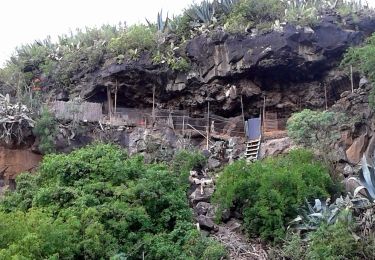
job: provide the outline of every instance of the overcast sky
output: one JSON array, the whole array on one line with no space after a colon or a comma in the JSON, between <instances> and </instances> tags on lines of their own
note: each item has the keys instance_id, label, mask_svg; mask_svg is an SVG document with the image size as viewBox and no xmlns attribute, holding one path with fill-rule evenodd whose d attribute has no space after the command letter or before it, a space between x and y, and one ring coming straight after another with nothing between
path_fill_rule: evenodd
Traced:
<instances>
[{"instance_id":1,"label":"overcast sky","mask_svg":"<svg viewBox=\"0 0 375 260\"><path fill-rule=\"evenodd\" d=\"M0 46L0 67L14 50L16 46L39 39L43 39L50 35L53 39L58 35L69 32L70 29L83 28L86 26L99 26L103 24L117 24L121 21L125 21L129 24L145 21L145 17L156 21L157 12L162 8L164 13L175 14L180 13L182 9L188 6L194 0L91 0L2 0L0 3L0 33L1 37ZM368 0L374 7L375 0Z\"/></svg>"},{"instance_id":2,"label":"overcast sky","mask_svg":"<svg viewBox=\"0 0 375 260\"><path fill-rule=\"evenodd\" d=\"M37 39L44 39L48 35L55 37L58 35L69 32L70 29L83 28L86 26L99 26L103 24L117 24L121 21L125 21L129 24L144 22L146 17L156 22L157 13L162 7L164 15L168 12L171 14L177 14L181 12L183 8L187 7L194 0L90 0L2 0L0 3L0 33L1 37L0 46L0 64L1 66L14 50L16 46L33 41Z\"/></svg>"}]
</instances>

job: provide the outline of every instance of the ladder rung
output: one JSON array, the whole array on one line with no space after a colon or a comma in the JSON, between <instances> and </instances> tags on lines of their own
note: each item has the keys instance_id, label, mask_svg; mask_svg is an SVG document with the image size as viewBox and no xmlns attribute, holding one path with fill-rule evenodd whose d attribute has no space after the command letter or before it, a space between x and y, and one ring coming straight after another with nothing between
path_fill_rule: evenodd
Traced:
<instances>
[{"instance_id":1,"label":"ladder rung","mask_svg":"<svg viewBox=\"0 0 375 260\"><path fill-rule=\"evenodd\" d=\"M246 149L247 152L253 151L257 151L260 149L258 148L253 148L251 149Z\"/></svg>"}]
</instances>

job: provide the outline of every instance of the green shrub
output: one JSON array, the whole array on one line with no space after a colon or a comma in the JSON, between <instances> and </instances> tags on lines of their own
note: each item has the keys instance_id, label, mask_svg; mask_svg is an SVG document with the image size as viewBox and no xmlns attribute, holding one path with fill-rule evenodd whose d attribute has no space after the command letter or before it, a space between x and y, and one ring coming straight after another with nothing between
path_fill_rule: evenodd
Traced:
<instances>
[{"instance_id":1,"label":"green shrub","mask_svg":"<svg viewBox=\"0 0 375 260\"><path fill-rule=\"evenodd\" d=\"M334 186L327 169L321 162L315 160L313 154L306 150L292 150L288 155L281 156L274 158L269 158L249 165L244 161L238 161L226 167L220 176L217 181L217 188L213 200L220 205L221 210L235 207L243 213L246 230L249 236L259 236L266 240L274 240L278 241L284 237L285 229L287 225L297 214L298 208L302 206L305 199L321 198L328 197L331 190Z\"/></svg>"},{"instance_id":2,"label":"green shrub","mask_svg":"<svg viewBox=\"0 0 375 260\"><path fill-rule=\"evenodd\" d=\"M306 251L305 245L299 234L291 233L292 234L287 234L287 236L282 247L282 256L288 258L286 259L291 259L300 260L305 259Z\"/></svg>"},{"instance_id":3,"label":"green shrub","mask_svg":"<svg viewBox=\"0 0 375 260\"><path fill-rule=\"evenodd\" d=\"M262 23L271 22L272 24L275 20L279 20L284 16L285 6L283 2L278 0L266 0L262 1L250 0L241 0L236 4L235 4L232 11L228 16L225 22L225 28L230 32L240 32L249 27Z\"/></svg>"},{"instance_id":4,"label":"green shrub","mask_svg":"<svg viewBox=\"0 0 375 260\"><path fill-rule=\"evenodd\" d=\"M116 55L124 54L128 54L130 50L136 51L142 51L147 50L152 51L157 47L155 31L151 28L147 26L143 25L134 25L130 27L118 37L114 38L110 41L109 46L110 50Z\"/></svg>"},{"instance_id":5,"label":"green shrub","mask_svg":"<svg viewBox=\"0 0 375 260\"><path fill-rule=\"evenodd\" d=\"M327 259L331 260L338 259L362 259L360 255L359 256L360 245L354 238L351 232L346 224L339 222L334 225L324 225L320 227L317 231L310 234L307 249L306 259Z\"/></svg>"},{"instance_id":6,"label":"green shrub","mask_svg":"<svg viewBox=\"0 0 375 260\"><path fill-rule=\"evenodd\" d=\"M17 211L10 213L0 212L2 233L0 237L0 259L73 259L75 254L79 251L78 242L78 232L76 219L71 218L67 219L55 218L51 214L39 209L34 209L28 212L23 212Z\"/></svg>"},{"instance_id":7,"label":"green shrub","mask_svg":"<svg viewBox=\"0 0 375 260\"><path fill-rule=\"evenodd\" d=\"M287 120L287 131L288 135L295 143L314 150L325 162L329 167L333 178L336 179L339 177L336 173L335 168L335 163L339 157L338 150L332 149L332 145L341 138L341 134L340 130L343 124L348 122L349 119L342 113L327 111L315 111L308 109L304 109L303 111L295 113Z\"/></svg>"},{"instance_id":8,"label":"green shrub","mask_svg":"<svg viewBox=\"0 0 375 260\"><path fill-rule=\"evenodd\" d=\"M57 123L54 117L48 109L43 109L41 114L39 118L36 120L34 129L33 130L35 136L39 138L39 149L42 153L46 154L47 153L51 153L55 151L54 141L57 133Z\"/></svg>"},{"instance_id":9,"label":"green shrub","mask_svg":"<svg viewBox=\"0 0 375 260\"><path fill-rule=\"evenodd\" d=\"M300 234L290 234L285 241L285 242L281 249L281 253L280 257L294 260L323 259L328 259L332 260L341 259L373 259L373 251L367 255L366 249L373 248L370 244L372 240L365 237L358 241L353 237L353 232L347 223L341 222L340 221L332 225L323 224L315 231L313 231L308 234L306 239L301 239Z\"/></svg>"},{"instance_id":10,"label":"green shrub","mask_svg":"<svg viewBox=\"0 0 375 260\"><path fill-rule=\"evenodd\" d=\"M327 111L314 111L309 109L305 109L302 111L294 114L288 119L287 126L288 136L292 138L295 143L303 145L307 147L311 147L320 150L328 151L327 149L333 142L338 140L341 137L340 132L340 127L346 119L344 115L339 113Z\"/></svg>"},{"instance_id":11,"label":"green shrub","mask_svg":"<svg viewBox=\"0 0 375 260\"><path fill-rule=\"evenodd\" d=\"M171 61L170 62L169 64L170 68L176 71L185 72L189 70L190 68L190 63L187 61L188 60L182 57L178 57L180 58L176 58Z\"/></svg>"},{"instance_id":12,"label":"green shrub","mask_svg":"<svg viewBox=\"0 0 375 260\"><path fill-rule=\"evenodd\" d=\"M50 154L45 157L36 175L25 174L18 177L16 190L3 198L0 204L1 227L5 229L0 236L0 258L9 259L61 259L141 259L143 254L148 259L206 259L219 259L226 254L222 246L210 239L203 237L197 230L192 220L193 216L186 197L187 184L181 182L180 172L174 173L170 168L187 172L201 162L201 156L193 153L181 152L175 161L175 167L168 167L163 164L145 164L141 156L129 157L123 150L113 145L96 144L80 149L68 154ZM187 159L186 164L181 157L185 155ZM34 211L39 214L32 218Z\"/></svg>"},{"instance_id":13,"label":"green shrub","mask_svg":"<svg viewBox=\"0 0 375 260\"><path fill-rule=\"evenodd\" d=\"M203 154L199 152L193 152L186 150L181 150L175 154L172 164L172 168L174 173L179 174L186 182L189 175L190 170L199 170L203 168L207 161Z\"/></svg>"},{"instance_id":14,"label":"green shrub","mask_svg":"<svg viewBox=\"0 0 375 260\"><path fill-rule=\"evenodd\" d=\"M291 8L287 9L287 11L285 16L285 20L293 24L303 26L314 26L318 23L319 19L319 13L318 9L314 6L310 6L308 7L302 7Z\"/></svg>"},{"instance_id":15,"label":"green shrub","mask_svg":"<svg viewBox=\"0 0 375 260\"><path fill-rule=\"evenodd\" d=\"M351 65L352 65L354 69L364 74L368 78L371 83L375 84L375 34L367 39L366 44L360 47L353 47L348 49L341 63L341 66L346 68ZM374 110L375 106L375 91L373 88L369 96L369 101L370 105Z\"/></svg>"},{"instance_id":16,"label":"green shrub","mask_svg":"<svg viewBox=\"0 0 375 260\"><path fill-rule=\"evenodd\" d=\"M192 22L192 18L187 14L186 10L184 10L183 14L175 17L171 20L169 21L170 27L171 28L173 33L175 33L178 37L180 39L183 41L183 40L191 38L190 37L190 30L191 30L190 26L190 22Z\"/></svg>"}]
</instances>

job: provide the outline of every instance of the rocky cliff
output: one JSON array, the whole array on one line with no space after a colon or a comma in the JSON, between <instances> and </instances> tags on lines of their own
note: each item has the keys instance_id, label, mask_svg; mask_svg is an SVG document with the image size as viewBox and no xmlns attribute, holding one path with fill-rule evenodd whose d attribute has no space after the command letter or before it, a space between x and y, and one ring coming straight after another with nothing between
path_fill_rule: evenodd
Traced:
<instances>
[{"instance_id":1,"label":"rocky cliff","mask_svg":"<svg viewBox=\"0 0 375 260\"><path fill-rule=\"evenodd\" d=\"M265 98L267 108L278 110L286 115L303 107L320 108L325 107L325 94L329 105L333 105L343 91L350 89L349 75L337 69L344 52L351 46L360 44L368 36L375 31L375 18L364 14L355 21L332 14L326 14L322 22L313 27L303 27L286 24L275 27L267 32L256 32L239 35L231 35L221 30L200 35L188 41L182 52L186 53L193 65L188 72L176 72L162 65L153 64L149 54L144 52L138 60L127 61L122 64L108 62L106 66L91 73L76 78L76 87L69 93L56 91L55 95L58 99L65 100L79 95L87 100L97 102L105 102L107 98L107 86L113 90L118 87L118 106L129 107L148 108L152 107L154 88L157 108L187 109L198 114L206 109L207 101L211 101L211 108L214 113L224 116L237 116L241 114L240 103L240 95L244 99L246 116L258 115ZM357 86L359 79L355 74L354 81Z\"/></svg>"}]
</instances>

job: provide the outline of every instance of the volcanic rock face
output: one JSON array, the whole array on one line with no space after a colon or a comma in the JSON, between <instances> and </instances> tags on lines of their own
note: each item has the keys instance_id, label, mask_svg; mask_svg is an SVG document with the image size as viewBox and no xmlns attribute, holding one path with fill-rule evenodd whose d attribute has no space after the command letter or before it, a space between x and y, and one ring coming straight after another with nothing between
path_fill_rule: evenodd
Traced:
<instances>
[{"instance_id":1,"label":"volcanic rock face","mask_svg":"<svg viewBox=\"0 0 375 260\"><path fill-rule=\"evenodd\" d=\"M350 118L350 122L342 127L341 140L335 145L344 151L344 156L341 157L341 161L350 163L354 165L359 163L363 154L369 159L373 157L373 152L375 148L375 136L374 114L369 105L368 98L369 93L372 87L368 84L362 84L360 88L354 89L353 93L348 91L342 93L340 98L332 108L333 111L339 112L343 112Z\"/></svg>"},{"instance_id":2,"label":"volcanic rock face","mask_svg":"<svg viewBox=\"0 0 375 260\"><path fill-rule=\"evenodd\" d=\"M80 96L94 102L105 102L107 98L107 89L111 89L113 94L118 89L117 102L118 106L126 107L151 108L153 101L153 91L157 108L189 109L192 114L201 114L207 107L209 100L212 112L225 117L237 116L241 114L240 100L242 95L246 117L257 115L266 97L266 107L277 110L287 115L304 107L313 108L322 108L335 102L343 91L350 89L350 78L344 73L336 69L345 50L350 46L360 44L366 36L375 31L375 19L370 17L361 17L355 22L349 19L343 20L338 16L332 15L313 28L287 25L267 33L240 35L230 35L220 30L196 37L187 43L185 51L192 63L191 70L187 72L178 72L170 70L164 65L153 64L150 56L146 53L136 61L129 61L122 64L112 64L86 76L71 94ZM356 74L354 80L357 85L359 78Z\"/></svg>"},{"instance_id":3,"label":"volcanic rock face","mask_svg":"<svg viewBox=\"0 0 375 260\"><path fill-rule=\"evenodd\" d=\"M345 30L331 23L324 23L312 29L310 28L297 28L290 25L285 26L281 31L273 31L266 34L255 36L240 36L230 37L226 34L219 31L220 37L202 35L190 41L187 47L187 52L191 59L198 64L199 72L201 77L199 80L205 83L211 82L216 78L232 76L238 74L243 74L256 76L262 81L263 77L271 78L276 81L303 81L321 77L324 72L338 63L337 59L348 46L359 44L363 39L363 33L353 31ZM217 38L221 40L212 40Z\"/></svg>"}]
</instances>

